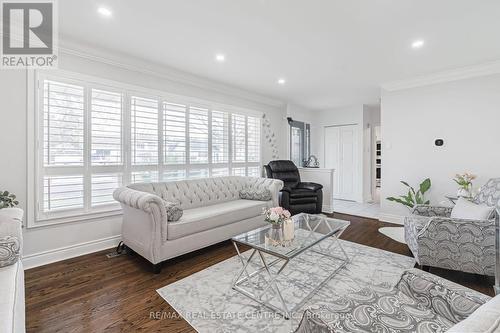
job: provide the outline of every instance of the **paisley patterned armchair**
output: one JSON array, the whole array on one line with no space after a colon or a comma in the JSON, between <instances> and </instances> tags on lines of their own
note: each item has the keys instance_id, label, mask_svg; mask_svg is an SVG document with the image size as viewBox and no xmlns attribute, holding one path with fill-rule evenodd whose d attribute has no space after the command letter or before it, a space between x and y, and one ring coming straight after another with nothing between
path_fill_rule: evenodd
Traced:
<instances>
[{"instance_id":1,"label":"paisley patterned armchair","mask_svg":"<svg viewBox=\"0 0 500 333\"><path fill-rule=\"evenodd\" d=\"M488 220L480 220L452 219L450 216L452 208L422 205L414 208L412 215L405 218L405 238L408 245L418 263L423 266L430 266L484 275L495 276L495 217L494 213ZM476 204L483 204L500 207L500 178L490 179L473 200Z\"/></svg>"},{"instance_id":2,"label":"paisley patterned armchair","mask_svg":"<svg viewBox=\"0 0 500 333\"><path fill-rule=\"evenodd\" d=\"M306 311L295 333L319 333L376 332L455 332L486 332L475 322L471 322L466 330L457 325L463 326L475 318L467 319L476 312L475 316L480 316L480 322L490 325L487 312L492 309L485 309L486 316L479 308L484 304L491 301L490 297L434 275L417 269L409 269L403 273L397 285L389 291L379 289L375 287L367 288L333 299L327 308L314 309ZM496 307L496 302L489 304L492 308ZM488 332L496 332L494 329Z\"/></svg>"}]
</instances>

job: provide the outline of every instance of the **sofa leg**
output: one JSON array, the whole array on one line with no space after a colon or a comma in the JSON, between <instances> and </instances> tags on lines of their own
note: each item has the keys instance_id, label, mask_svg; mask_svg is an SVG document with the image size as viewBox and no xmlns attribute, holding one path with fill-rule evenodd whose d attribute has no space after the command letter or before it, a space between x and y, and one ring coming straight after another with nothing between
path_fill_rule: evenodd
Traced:
<instances>
[{"instance_id":1,"label":"sofa leg","mask_svg":"<svg viewBox=\"0 0 500 333\"><path fill-rule=\"evenodd\" d=\"M162 264L160 263L156 264L153 264L152 266L154 275L155 274L159 274L161 272L162 268Z\"/></svg>"}]
</instances>

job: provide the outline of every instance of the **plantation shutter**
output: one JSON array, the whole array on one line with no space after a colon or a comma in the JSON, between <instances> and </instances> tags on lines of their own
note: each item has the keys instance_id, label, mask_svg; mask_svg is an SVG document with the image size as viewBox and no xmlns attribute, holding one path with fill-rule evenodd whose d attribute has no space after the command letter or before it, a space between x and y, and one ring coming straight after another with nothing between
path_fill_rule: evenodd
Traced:
<instances>
[{"instance_id":1,"label":"plantation shutter","mask_svg":"<svg viewBox=\"0 0 500 333\"><path fill-rule=\"evenodd\" d=\"M96 89L92 89L91 106L91 155L92 165L118 165L122 164L122 94Z\"/></svg>"},{"instance_id":2,"label":"plantation shutter","mask_svg":"<svg viewBox=\"0 0 500 333\"><path fill-rule=\"evenodd\" d=\"M246 163L246 131L245 116L237 114L232 114L232 163Z\"/></svg>"},{"instance_id":3,"label":"plantation shutter","mask_svg":"<svg viewBox=\"0 0 500 333\"><path fill-rule=\"evenodd\" d=\"M212 126L211 130L212 140L212 163L217 164L225 163L225 164L229 162L229 125L228 123L229 117L228 113L224 112L216 111L212 111ZM224 170L218 170L218 175L224 175Z\"/></svg>"},{"instance_id":4,"label":"plantation shutter","mask_svg":"<svg viewBox=\"0 0 500 333\"><path fill-rule=\"evenodd\" d=\"M187 155L186 152L186 107L185 105L176 104L164 102L163 107L164 131L163 129L164 147L164 164L168 165L185 164Z\"/></svg>"},{"instance_id":5,"label":"plantation shutter","mask_svg":"<svg viewBox=\"0 0 500 333\"><path fill-rule=\"evenodd\" d=\"M43 182L42 194L43 198L39 209L45 213L62 210L83 209L84 205L83 176L84 154L84 133L85 129L84 108L85 92L82 86L46 80L43 83L43 162L44 168L42 172Z\"/></svg>"},{"instance_id":6,"label":"plantation shutter","mask_svg":"<svg viewBox=\"0 0 500 333\"><path fill-rule=\"evenodd\" d=\"M132 165L158 165L158 147L159 143L158 132L158 101L156 100L137 97L131 97L131 138L132 160Z\"/></svg>"},{"instance_id":7,"label":"plantation shutter","mask_svg":"<svg viewBox=\"0 0 500 333\"><path fill-rule=\"evenodd\" d=\"M43 101L44 117L43 127L44 137L44 166L83 166L84 158L84 88L80 86L51 81L46 80L44 83Z\"/></svg>"}]
</instances>

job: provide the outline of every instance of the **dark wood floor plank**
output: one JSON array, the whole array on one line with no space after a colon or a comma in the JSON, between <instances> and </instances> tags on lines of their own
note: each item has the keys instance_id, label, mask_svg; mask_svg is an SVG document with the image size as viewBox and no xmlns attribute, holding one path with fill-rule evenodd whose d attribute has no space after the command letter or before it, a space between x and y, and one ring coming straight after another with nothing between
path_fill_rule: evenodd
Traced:
<instances>
[{"instance_id":1,"label":"dark wood floor plank","mask_svg":"<svg viewBox=\"0 0 500 333\"><path fill-rule=\"evenodd\" d=\"M165 263L161 274L153 274L148 262L137 255L125 255L110 259L105 256L111 249L32 269L26 271L26 316L28 332L180 332L195 332L190 325L176 314L175 310L156 293L157 289L179 280L229 258L236 254L233 246L227 241L174 259ZM371 219L339 214L334 216L352 222L343 235L343 239L404 255L411 255L407 246L394 241L378 232L379 227L392 225ZM467 286L489 295L493 295L491 279L474 275L431 268L431 272ZM156 319L151 317L151 313L160 313L164 318Z\"/></svg>"}]
</instances>

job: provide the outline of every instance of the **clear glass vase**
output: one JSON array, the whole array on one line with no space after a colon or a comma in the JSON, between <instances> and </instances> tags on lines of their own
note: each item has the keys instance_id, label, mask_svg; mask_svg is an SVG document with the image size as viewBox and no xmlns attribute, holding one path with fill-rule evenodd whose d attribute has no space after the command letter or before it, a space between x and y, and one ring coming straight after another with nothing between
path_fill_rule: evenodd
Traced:
<instances>
[{"instance_id":1,"label":"clear glass vase","mask_svg":"<svg viewBox=\"0 0 500 333\"><path fill-rule=\"evenodd\" d=\"M268 238L273 241L277 243L281 243L284 239L283 231L282 226L281 224L272 224L272 226L269 230L268 234Z\"/></svg>"}]
</instances>

